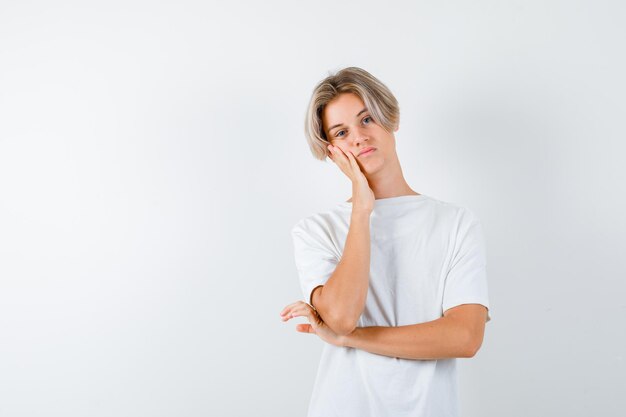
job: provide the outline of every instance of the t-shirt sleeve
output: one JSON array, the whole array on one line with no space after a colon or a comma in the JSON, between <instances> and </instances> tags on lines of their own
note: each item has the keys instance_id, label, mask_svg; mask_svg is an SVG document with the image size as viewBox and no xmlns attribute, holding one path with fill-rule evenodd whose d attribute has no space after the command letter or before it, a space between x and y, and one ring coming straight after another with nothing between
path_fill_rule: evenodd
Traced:
<instances>
[{"instance_id":1,"label":"t-shirt sleeve","mask_svg":"<svg viewBox=\"0 0 626 417\"><path fill-rule=\"evenodd\" d=\"M301 221L293 227L291 233L293 241L294 249L295 262L303 295L307 303L311 304L311 293L317 287L326 283L334 271L339 261L337 256L330 246L328 239L324 237L320 231L305 227Z\"/></svg>"},{"instance_id":2,"label":"t-shirt sleeve","mask_svg":"<svg viewBox=\"0 0 626 417\"><path fill-rule=\"evenodd\" d=\"M486 272L486 251L482 225L472 212L466 209L457 231L452 257L445 281L442 307L443 311L462 304L480 304L488 308L486 323L491 320Z\"/></svg>"}]
</instances>

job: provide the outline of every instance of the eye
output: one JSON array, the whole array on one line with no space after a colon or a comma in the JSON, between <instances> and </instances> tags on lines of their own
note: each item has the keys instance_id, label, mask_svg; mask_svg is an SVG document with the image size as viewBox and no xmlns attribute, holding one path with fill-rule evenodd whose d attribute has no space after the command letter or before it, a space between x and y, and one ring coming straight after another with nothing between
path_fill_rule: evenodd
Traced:
<instances>
[{"instance_id":1,"label":"eye","mask_svg":"<svg viewBox=\"0 0 626 417\"><path fill-rule=\"evenodd\" d=\"M367 119L368 122L366 123L370 123L372 121L371 116L366 116L363 120L364 124L365 123Z\"/></svg>"},{"instance_id":2,"label":"eye","mask_svg":"<svg viewBox=\"0 0 626 417\"><path fill-rule=\"evenodd\" d=\"M341 137L346 135L341 135L339 134L345 131L343 130L341 130L337 132L335 136L337 137Z\"/></svg>"}]
</instances>

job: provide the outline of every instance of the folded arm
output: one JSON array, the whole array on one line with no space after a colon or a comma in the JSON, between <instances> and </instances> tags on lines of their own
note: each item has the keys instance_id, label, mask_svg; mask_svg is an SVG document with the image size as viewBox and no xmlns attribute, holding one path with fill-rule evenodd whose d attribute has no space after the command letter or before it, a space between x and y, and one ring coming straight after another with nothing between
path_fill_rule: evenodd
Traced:
<instances>
[{"instance_id":1,"label":"folded arm","mask_svg":"<svg viewBox=\"0 0 626 417\"><path fill-rule=\"evenodd\" d=\"M417 324L393 327L376 326L370 327L359 327L343 338L342 346L351 347L386 356L407 359L418 359L427 360L449 358L469 358L474 356L482 344L487 314L487 310L485 306L478 304L464 304L449 309L444 312L444 316L433 321Z\"/></svg>"},{"instance_id":2,"label":"folded arm","mask_svg":"<svg viewBox=\"0 0 626 417\"><path fill-rule=\"evenodd\" d=\"M332 275L323 286L319 286L312 291L311 298L311 304L317 311L322 320L334 331L339 335L348 335L355 329L358 320L364 309L369 285L370 259L370 213L353 212L344 250L341 259Z\"/></svg>"}]
</instances>

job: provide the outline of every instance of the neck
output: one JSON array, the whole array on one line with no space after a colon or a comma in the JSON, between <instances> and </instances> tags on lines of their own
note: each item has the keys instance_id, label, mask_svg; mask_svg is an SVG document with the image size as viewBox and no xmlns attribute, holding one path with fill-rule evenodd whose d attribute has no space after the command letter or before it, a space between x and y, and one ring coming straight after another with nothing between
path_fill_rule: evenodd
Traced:
<instances>
[{"instance_id":1,"label":"neck","mask_svg":"<svg viewBox=\"0 0 626 417\"><path fill-rule=\"evenodd\" d=\"M368 181L369 185L373 192L376 199L387 198L405 195L417 194L408 184L405 179L399 162L396 155L392 162L385 165L385 169L369 174L365 174Z\"/></svg>"},{"instance_id":2,"label":"neck","mask_svg":"<svg viewBox=\"0 0 626 417\"><path fill-rule=\"evenodd\" d=\"M376 199L388 198L406 195L420 195L409 186L404 177L399 163L394 164L389 164L386 170L365 175Z\"/></svg>"}]
</instances>

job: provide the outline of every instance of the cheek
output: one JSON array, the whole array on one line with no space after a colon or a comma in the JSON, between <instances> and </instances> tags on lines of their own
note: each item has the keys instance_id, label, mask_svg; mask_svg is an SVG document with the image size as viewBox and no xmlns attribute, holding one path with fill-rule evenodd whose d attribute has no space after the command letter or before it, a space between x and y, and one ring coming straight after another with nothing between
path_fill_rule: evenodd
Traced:
<instances>
[{"instance_id":1,"label":"cheek","mask_svg":"<svg viewBox=\"0 0 626 417\"><path fill-rule=\"evenodd\" d=\"M336 140L332 140L331 139L330 144L337 148L341 149L342 151L346 152L346 147L345 142L340 141Z\"/></svg>"},{"instance_id":2,"label":"cheek","mask_svg":"<svg viewBox=\"0 0 626 417\"><path fill-rule=\"evenodd\" d=\"M345 154L349 153L350 151L347 146L339 146L340 148L343 152Z\"/></svg>"}]
</instances>

